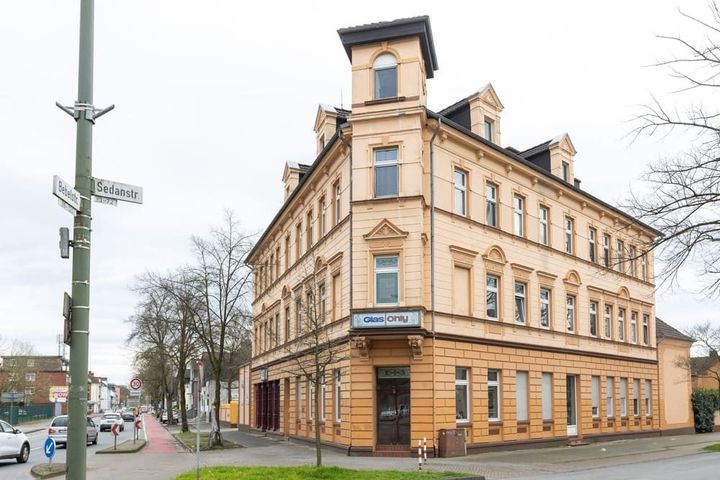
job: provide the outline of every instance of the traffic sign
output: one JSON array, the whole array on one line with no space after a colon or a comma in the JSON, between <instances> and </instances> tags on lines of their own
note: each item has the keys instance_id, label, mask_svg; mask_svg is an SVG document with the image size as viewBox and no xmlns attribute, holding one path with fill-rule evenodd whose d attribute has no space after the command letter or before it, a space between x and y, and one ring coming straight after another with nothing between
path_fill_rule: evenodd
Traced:
<instances>
[{"instance_id":1,"label":"traffic sign","mask_svg":"<svg viewBox=\"0 0 720 480\"><path fill-rule=\"evenodd\" d=\"M119 424L116 423L112 425L111 429L111 433L116 436L120 435L119 434Z\"/></svg>"},{"instance_id":2,"label":"traffic sign","mask_svg":"<svg viewBox=\"0 0 720 480\"><path fill-rule=\"evenodd\" d=\"M56 448L56 443L54 439L50 437L47 437L44 443L44 445L43 450L46 457L51 461L55 454Z\"/></svg>"},{"instance_id":3,"label":"traffic sign","mask_svg":"<svg viewBox=\"0 0 720 480\"><path fill-rule=\"evenodd\" d=\"M140 390L142 387L142 382L138 377L134 378L130 381L130 388L134 390Z\"/></svg>"},{"instance_id":4,"label":"traffic sign","mask_svg":"<svg viewBox=\"0 0 720 480\"><path fill-rule=\"evenodd\" d=\"M0 401L7 403L12 403L19 402L23 400L23 394L19 392L3 392L0 396Z\"/></svg>"},{"instance_id":5,"label":"traffic sign","mask_svg":"<svg viewBox=\"0 0 720 480\"><path fill-rule=\"evenodd\" d=\"M92 193L94 196L141 204L143 203L143 187L126 184L105 179L95 178L93 180L93 188Z\"/></svg>"},{"instance_id":6,"label":"traffic sign","mask_svg":"<svg viewBox=\"0 0 720 480\"><path fill-rule=\"evenodd\" d=\"M67 205L72 208L74 212L80 211L81 201L81 197L79 192L70 186L70 184L63 180L58 175L54 175L53 180L53 194L59 199Z\"/></svg>"},{"instance_id":7,"label":"traffic sign","mask_svg":"<svg viewBox=\"0 0 720 480\"><path fill-rule=\"evenodd\" d=\"M140 430L142 428L141 425L141 420L140 418L136 418L134 425L136 430Z\"/></svg>"}]
</instances>

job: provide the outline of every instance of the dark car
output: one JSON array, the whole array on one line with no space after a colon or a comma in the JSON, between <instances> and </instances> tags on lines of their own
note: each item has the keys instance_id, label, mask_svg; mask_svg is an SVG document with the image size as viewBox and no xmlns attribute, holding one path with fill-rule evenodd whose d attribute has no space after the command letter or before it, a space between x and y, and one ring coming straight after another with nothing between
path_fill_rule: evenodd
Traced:
<instances>
[{"instance_id":1,"label":"dark car","mask_svg":"<svg viewBox=\"0 0 720 480\"><path fill-rule=\"evenodd\" d=\"M131 421L131 422L135 420L135 415L134 415L132 410L126 410L121 413L122 420L127 421Z\"/></svg>"}]
</instances>

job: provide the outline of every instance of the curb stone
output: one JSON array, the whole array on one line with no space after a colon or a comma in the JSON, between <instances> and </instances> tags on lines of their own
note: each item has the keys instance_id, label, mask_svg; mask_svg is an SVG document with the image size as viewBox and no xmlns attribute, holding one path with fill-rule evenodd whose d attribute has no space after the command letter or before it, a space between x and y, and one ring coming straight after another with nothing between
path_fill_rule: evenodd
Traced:
<instances>
[{"instance_id":1,"label":"curb stone","mask_svg":"<svg viewBox=\"0 0 720 480\"><path fill-rule=\"evenodd\" d=\"M30 471L31 475L35 478L45 479L55 477L66 474L66 463L53 463L55 464L41 463L33 466Z\"/></svg>"}]
</instances>

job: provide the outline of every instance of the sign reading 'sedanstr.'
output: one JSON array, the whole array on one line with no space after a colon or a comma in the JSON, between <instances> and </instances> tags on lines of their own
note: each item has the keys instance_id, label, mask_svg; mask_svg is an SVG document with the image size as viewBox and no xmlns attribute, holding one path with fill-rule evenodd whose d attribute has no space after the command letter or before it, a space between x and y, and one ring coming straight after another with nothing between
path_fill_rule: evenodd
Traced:
<instances>
[{"instance_id":1,"label":"sign reading 'sedanstr.'","mask_svg":"<svg viewBox=\"0 0 720 480\"><path fill-rule=\"evenodd\" d=\"M409 327L420 327L422 323L421 311L400 311L398 312L376 312L354 313L352 317L352 328L386 328Z\"/></svg>"}]
</instances>

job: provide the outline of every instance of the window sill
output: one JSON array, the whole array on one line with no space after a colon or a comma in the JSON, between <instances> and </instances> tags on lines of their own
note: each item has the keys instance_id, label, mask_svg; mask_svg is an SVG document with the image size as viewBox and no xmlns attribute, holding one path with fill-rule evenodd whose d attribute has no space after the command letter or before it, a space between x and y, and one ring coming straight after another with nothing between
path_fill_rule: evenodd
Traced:
<instances>
[{"instance_id":1,"label":"window sill","mask_svg":"<svg viewBox=\"0 0 720 480\"><path fill-rule=\"evenodd\" d=\"M489 426L502 426L503 424L504 423L500 420L489 420L488 423Z\"/></svg>"},{"instance_id":2,"label":"window sill","mask_svg":"<svg viewBox=\"0 0 720 480\"><path fill-rule=\"evenodd\" d=\"M364 102L364 106L368 106L398 102L403 101L407 98L404 96L395 96L391 97L369 100Z\"/></svg>"},{"instance_id":3,"label":"window sill","mask_svg":"<svg viewBox=\"0 0 720 480\"><path fill-rule=\"evenodd\" d=\"M337 427L341 426L341 422L336 420L333 424L333 426Z\"/></svg>"},{"instance_id":4,"label":"window sill","mask_svg":"<svg viewBox=\"0 0 720 480\"><path fill-rule=\"evenodd\" d=\"M456 421L456 428L470 428L472 427L472 423L469 421Z\"/></svg>"},{"instance_id":5,"label":"window sill","mask_svg":"<svg viewBox=\"0 0 720 480\"><path fill-rule=\"evenodd\" d=\"M554 424L554 420L550 419L551 420L543 420L543 424Z\"/></svg>"},{"instance_id":6,"label":"window sill","mask_svg":"<svg viewBox=\"0 0 720 480\"><path fill-rule=\"evenodd\" d=\"M527 420L523 421L518 421L516 422L518 426L526 426L530 424L531 423Z\"/></svg>"}]
</instances>

